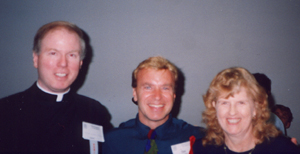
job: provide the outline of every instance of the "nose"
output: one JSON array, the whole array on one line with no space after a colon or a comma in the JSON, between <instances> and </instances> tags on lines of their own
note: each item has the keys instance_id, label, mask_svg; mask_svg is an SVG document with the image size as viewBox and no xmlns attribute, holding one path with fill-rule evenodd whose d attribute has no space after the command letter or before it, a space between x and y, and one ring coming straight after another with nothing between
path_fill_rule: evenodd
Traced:
<instances>
[{"instance_id":1,"label":"nose","mask_svg":"<svg viewBox=\"0 0 300 154\"><path fill-rule=\"evenodd\" d=\"M61 67L66 67L68 63L67 60L66 56L61 56L59 60L58 65Z\"/></svg>"},{"instance_id":2,"label":"nose","mask_svg":"<svg viewBox=\"0 0 300 154\"><path fill-rule=\"evenodd\" d=\"M231 103L230 108L229 114L231 115L235 115L236 113L236 107L233 103L232 105Z\"/></svg>"},{"instance_id":3,"label":"nose","mask_svg":"<svg viewBox=\"0 0 300 154\"><path fill-rule=\"evenodd\" d=\"M160 100L161 98L162 93L160 89L156 89L154 92L154 97L156 100Z\"/></svg>"}]
</instances>

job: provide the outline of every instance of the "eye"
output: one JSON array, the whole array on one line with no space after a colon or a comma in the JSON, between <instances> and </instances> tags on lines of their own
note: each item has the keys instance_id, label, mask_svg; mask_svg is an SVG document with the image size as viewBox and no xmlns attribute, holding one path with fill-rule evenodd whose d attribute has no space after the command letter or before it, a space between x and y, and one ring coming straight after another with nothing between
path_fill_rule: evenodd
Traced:
<instances>
[{"instance_id":1,"label":"eye","mask_svg":"<svg viewBox=\"0 0 300 154\"><path fill-rule=\"evenodd\" d=\"M80 54L74 53L70 53L69 56L73 58L77 58L79 55Z\"/></svg>"},{"instance_id":2,"label":"eye","mask_svg":"<svg viewBox=\"0 0 300 154\"><path fill-rule=\"evenodd\" d=\"M144 89L149 90L151 89L151 86L147 85L146 86L145 84Z\"/></svg>"},{"instance_id":3,"label":"eye","mask_svg":"<svg viewBox=\"0 0 300 154\"><path fill-rule=\"evenodd\" d=\"M245 102L244 101L240 101L237 103L241 104L245 104Z\"/></svg>"},{"instance_id":4,"label":"eye","mask_svg":"<svg viewBox=\"0 0 300 154\"><path fill-rule=\"evenodd\" d=\"M219 103L222 105L227 105L229 103L226 101L220 101Z\"/></svg>"},{"instance_id":5,"label":"eye","mask_svg":"<svg viewBox=\"0 0 300 154\"><path fill-rule=\"evenodd\" d=\"M49 54L51 55L55 55L58 54L54 51L50 51Z\"/></svg>"},{"instance_id":6,"label":"eye","mask_svg":"<svg viewBox=\"0 0 300 154\"><path fill-rule=\"evenodd\" d=\"M170 90L170 87L169 86L165 86L161 89L166 90Z\"/></svg>"}]
</instances>

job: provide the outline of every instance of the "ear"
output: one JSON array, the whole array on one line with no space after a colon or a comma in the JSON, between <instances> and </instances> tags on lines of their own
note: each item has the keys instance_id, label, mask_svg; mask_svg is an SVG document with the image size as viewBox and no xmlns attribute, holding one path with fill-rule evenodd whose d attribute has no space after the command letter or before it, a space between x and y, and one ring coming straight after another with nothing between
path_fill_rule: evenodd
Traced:
<instances>
[{"instance_id":1,"label":"ear","mask_svg":"<svg viewBox=\"0 0 300 154\"><path fill-rule=\"evenodd\" d=\"M256 116L256 108L253 112L253 118L257 117Z\"/></svg>"},{"instance_id":2,"label":"ear","mask_svg":"<svg viewBox=\"0 0 300 154\"><path fill-rule=\"evenodd\" d=\"M290 127L291 123L290 122L286 123L285 129L286 127L286 129Z\"/></svg>"},{"instance_id":3,"label":"ear","mask_svg":"<svg viewBox=\"0 0 300 154\"><path fill-rule=\"evenodd\" d=\"M254 102L254 107L253 114L253 118L257 117L256 116L256 111L258 107L258 102Z\"/></svg>"},{"instance_id":4,"label":"ear","mask_svg":"<svg viewBox=\"0 0 300 154\"><path fill-rule=\"evenodd\" d=\"M81 59L80 64L80 69L82 67L83 61Z\"/></svg>"},{"instance_id":5,"label":"ear","mask_svg":"<svg viewBox=\"0 0 300 154\"><path fill-rule=\"evenodd\" d=\"M33 52L33 64L35 68L38 68L38 58L39 58L37 53L35 52Z\"/></svg>"},{"instance_id":6,"label":"ear","mask_svg":"<svg viewBox=\"0 0 300 154\"><path fill-rule=\"evenodd\" d=\"M133 98L136 103L138 101L136 88L133 88Z\"/></svg>"},{"instance_id":7,"label":"ear","mask_svg":"<svg viewBox=\"0 0 300 154\"><path fill-rule=\"evenodd\" d=\"M216 104L214 100L212 103L213 108L214 107L215 107Z\"/></svg>"}]
</instances>

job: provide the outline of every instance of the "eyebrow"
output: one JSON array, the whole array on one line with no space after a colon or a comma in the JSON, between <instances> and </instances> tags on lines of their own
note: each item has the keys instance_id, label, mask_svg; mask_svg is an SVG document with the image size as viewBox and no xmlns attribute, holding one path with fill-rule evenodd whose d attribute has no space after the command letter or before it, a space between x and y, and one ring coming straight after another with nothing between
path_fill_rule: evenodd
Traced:
<instances>
[{"instance_id":1,"label":"eyebrow","mask_svg":"<svg viewBox=\"0 0 300 154\"><path fill-rule=\"evenodd\" d=\"M168 86L173 87L173 84L164 84L162 85L160 86ZM148 82L145 83L143 83L142 86L147 85L154 85Z\"/></svg>"},{"instance_id":2,"label":"eyebrow","mask_svg":"<svg viewBox=\"0 0 300 154\"><path fill-rule=\"evenodd\" d=\"M82 51L80 50L70 50L72 51L67 51L67 53L76 52L80 53ZM49 48L45 51L51 51L52 50L57 51L61 51L55 48Z\"/></svg>"},{"instance_id":3,"label":"eyebrow","mask_svg":"<svg viewBox=\"0 0 300 154\"><path fill-rule=\"evenodd\" d=\"M173 84L165 84L163 85L161 86L168 86L173 87Z\"/></svg>"}]
</instances>

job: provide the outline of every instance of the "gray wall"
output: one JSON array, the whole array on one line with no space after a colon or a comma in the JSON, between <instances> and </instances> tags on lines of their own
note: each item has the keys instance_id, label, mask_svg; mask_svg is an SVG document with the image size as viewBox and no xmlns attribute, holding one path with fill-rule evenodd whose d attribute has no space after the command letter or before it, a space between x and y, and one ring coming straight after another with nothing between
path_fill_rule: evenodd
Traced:
<instances>
[{"instance_id":1,"label":"gray wall","mask_svg":"<svg viewBox=\"0 0 300 154\"><path fill-rule=\"evenodd\" d=\"M92 51L92 57L85 80L78 93L97 99L108 108L112 116L112 122L116 127L120 123L136 116L137 108L131 101L132 96L131 81L131 73L138 63L151 56L161 55L167 58L178 66L184 74L184 93L181 98L180 111L178 117L194 125L201 125L201 113L204 109L201 95L205 93L212 78L221 70L233 66L243 66L253 73L259 72L264 73L272 80L272 92L276 102L290 107L295 117L288 134L300 140L299 128L300 124L299 100L300 82L299 77L300 51L300 0L191 0L187 1L179 0L109 0L105 1L85 0L0 0L0 49L1 53L0 62L0 97L2 97L24 90L33 84L37 77L36 70L33 66L31 49L34 35L37 29L44 24L56 20L65 20L75 23L84 30L89 37Z\"/></svg>"}]
</instances>

